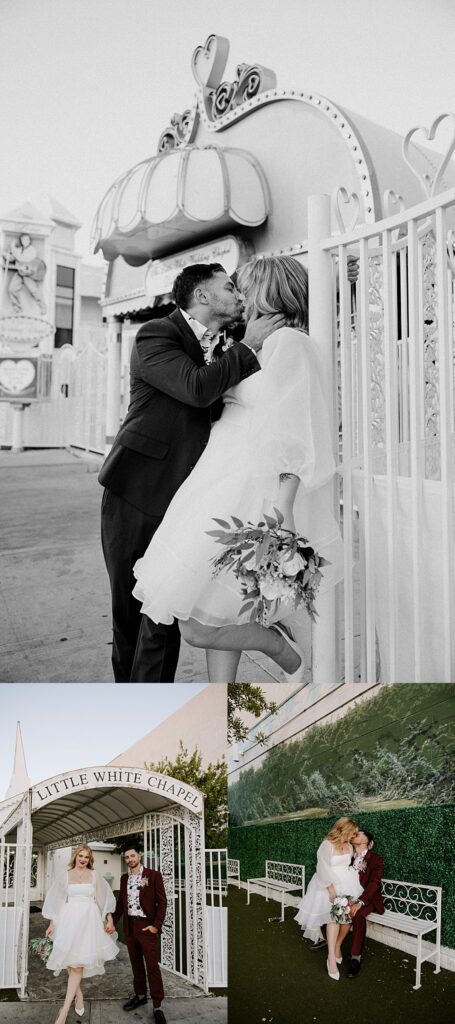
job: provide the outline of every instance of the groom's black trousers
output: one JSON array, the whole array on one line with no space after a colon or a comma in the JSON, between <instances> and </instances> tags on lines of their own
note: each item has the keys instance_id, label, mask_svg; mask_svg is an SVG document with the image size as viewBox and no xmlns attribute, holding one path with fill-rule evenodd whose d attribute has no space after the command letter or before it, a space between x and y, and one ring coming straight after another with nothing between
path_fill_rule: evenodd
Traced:
<instances>
[{"instance_id":1,"label":"groom's black trousers","mask_svg":"<svg viewBox=\"0 0 455 1024\"><path fill-rule=\"evenodd\" d=\"M113 632L112 666L116 682L173 682L178 661L180 645L180 634L177 622L170 626L154 623L147 616L142 615L140 602L131 595L136 582L133 572L134 563L142 557L160 522L160 518L149 516L105 488L102 499L101 524L102 547L110 581L112 597Z\"/></svg>"}]
</instances>

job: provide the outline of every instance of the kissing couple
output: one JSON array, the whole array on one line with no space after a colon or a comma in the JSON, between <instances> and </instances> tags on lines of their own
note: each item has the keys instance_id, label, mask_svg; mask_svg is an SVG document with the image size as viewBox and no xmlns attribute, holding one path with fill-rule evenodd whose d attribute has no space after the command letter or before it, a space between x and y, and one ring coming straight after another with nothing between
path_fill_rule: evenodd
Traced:
<instances>
[{"instance_id":1,"label":"kissing couple","mask_svg":"<svg viewBox=\"0 0 455 1024\"><path fill-rule=\"evenodd\" d=\"M114 926L123 916L123 930L134 977L134 993L123 1006L123 1010L133 1010L147 1002L147 978L152 999L155 1024L167 1024L161 1005L164 995L163 985L158 960L158 937L165 917L167 901L161 872L143 866L137 845L132 842L123 850L128 872L122 875L117 901L106 880L94 869L93 849L84 844L77 846L68 865L68 870L56 878L45 898L41 915L50 922L45 937L52 940L52 950L45 966L57 976L65 969L68 973L67 992L55 1024L65 1024L73 1001L76 1015L82 1018L85 1012L82 988L83 979L105 974L105 963L115 959L120 951Z\"/></svg>"},{"instance_id":2,"label":"kissing couple","mask_svg":"<svg viewBox=\"0 0 455 1024\"><path fill-rule=\"evenodd\" d=\"M301 639L307 611L278 599L266 625L250 619L250 611L243 611L244 596L232 571L213 577L213 561L220 549L212 535L216 518L255 524L278 509L282 516L281 530L303 535L328 564L324 565L320 594L342 578L342 541L334 514L331 483L335 470L332 434L324 380L326 373L318 347L308 333L308 281L306 268L295 258L280 256L254 259L239 270L236 284L220 264L196 264L186 267L174 281L173 300L177 308L167 317L146 322L139 330L131 354L131 397L128 412L98 477L105 489L102 502L102 543L111 586L113 622L113 668L116 681L170 682L175 679L181 634L189 644L206 650L209 682L235 682L241 651L261 651L280 667L289 681L303 681L305 666ZM244 317L246 325L243 341L226 340L225 331Z\"/></svg>"},{"instance_id":3,"label":"kissing couple","mask_svg":"<svg viewBox=\"0 0 455 1024\"><path fill-rule=\"evenodd\" d=\"M312 950L327 949L327 970L329 978L338 981L340 977L339 966L343 962L342 945L348 933L352 930L352 938L348 977L355 978L361 969L363 947L366 933L366 919L371 912L385 913L381 893L381 882L383 874L383 858L373 852L374 840L371 832L361 830L351 818L343 817L336 821L318 849L316 870L302 899L295 919L304 931L304 936L313 940Z\"/></svg>"}]
</instances>

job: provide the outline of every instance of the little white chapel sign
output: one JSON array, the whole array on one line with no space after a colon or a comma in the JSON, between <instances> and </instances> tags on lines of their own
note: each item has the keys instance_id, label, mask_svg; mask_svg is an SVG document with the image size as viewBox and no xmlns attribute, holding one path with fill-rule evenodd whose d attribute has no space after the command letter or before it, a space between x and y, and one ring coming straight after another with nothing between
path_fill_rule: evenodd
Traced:
<instances>
[{"instance_id":1,"label":"little white chapel sign","mask_svg":"<svg viewBox=\"0 0 455 1024\"><path fill-rule=\"evenodd\" d=\"M32 812L60 797L85 790L114 787L139 789L162 796L187 807L197 814L203 811L203 796L198 790L169 776L136 768L121 768L101 766L68 772L54 777L33 787L32 792Z\"/></svg>"}]
</instances>

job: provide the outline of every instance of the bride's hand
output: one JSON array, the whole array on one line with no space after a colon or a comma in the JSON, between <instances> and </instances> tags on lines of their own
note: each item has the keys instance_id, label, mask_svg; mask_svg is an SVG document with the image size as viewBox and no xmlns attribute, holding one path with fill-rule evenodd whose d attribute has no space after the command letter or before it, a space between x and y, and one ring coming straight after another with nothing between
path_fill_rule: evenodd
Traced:
<instances>
[{"instance_id":1,"label":"bride's hand","mask_svg":"<svg viewBox=\"0 0 455 1024\"><path fill-rule=\"evenodd\" d=\"M280 314L273 314L250 319L247 324L243 342L257 353L262 347L263 343L269 335L280 328L285 326L285 322L284 317Z\"/></svg>"},{"instance_id":2,"label":"bride's hand","mask_svg":"<svg viewBox=\"0 0 455 1024\"><path fill-rule=\"evenodd\" d=\"M45 935L46 938L50 938L53 934L54 930L54 926L52 922L51 922L46 930Z\"/></svg>"},{"instance_id":3,"label":"bride's hand","mask_svg":"<svg viewBox=\"0 0 455 1024\"><path fill-rule=\"evenodd\" d=\"M329 897L332 901L335 899L337 894L334 885L331 883L327 888L328 893Z\"/></svg>"}]
</instances>

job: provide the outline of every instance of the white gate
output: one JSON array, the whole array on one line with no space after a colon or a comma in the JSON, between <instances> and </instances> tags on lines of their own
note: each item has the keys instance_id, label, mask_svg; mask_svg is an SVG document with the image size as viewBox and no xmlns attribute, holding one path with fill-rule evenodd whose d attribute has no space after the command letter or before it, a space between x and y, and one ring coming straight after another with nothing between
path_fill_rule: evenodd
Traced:
<instances>
[{"instance_id":1,"label":"white gate","mask_svg":"<svg viewBox=\"0 0 455 1024\"><path fill-rule=\"evenodd\" d=\"M147 814L144 829L144 864L161 871L168 901L168 906L161 936L161 962L164 967L204 988L208 989L206 948L203 864L203 844L202 819L183 808L175 808L171 813Z\"/></svg>"},{"instance_id":2,"label":"white gate","mask_svg":"<svg viewBox=\"0 0 455 1024\"><path fill-rule=\"evenodd\" d=\"M223 988L227 987L227 954L228 926L226 901L227 897L227 848L206 850L206 931L208 970L208 982L210 986Z\"/></svg>"},{"instance_id":3,"label":"white gate","mask_svg":"<svg viewBox=\"0 0 455 1024\"><path fill-rule=\"evenodd\" d=\"M24 447L29 448L50 448L75 446L84 450L104 454L106 426L107 364L106 352L89 343L83 350L76 350L71 344L52 351L52 364L51 392L49 400L32 404L24 410ZM12 410L8 402L0 402L0 444L5 446L12 444Z\"/></svg>"},{"instance_id":4,"label":"white gate","mask_svg":"<svg viewBox=\"0 0 455 1024\"><path fill-rule=\"evenodd\" d=\"M17 839L13 842L6 841L4 832L0 840L0 989L17 989L22 999L26 995L28 954L29 916L29 891L31 879L31 828L28 793L7 825L12 831L17 828Z\"/></svg>"},{"instance_id":5,"label":"white gate","mask_svg":"<svg viewBox=\"0 0 455 1024\"><path fill-rule=\"evenodd\" d=\"M331 303L336 324L336 303L339 298L339 324L334 333L333 351L339 353L339 422L345 567L342 678L349 682L454 681L455 675L454 583L455 579L454 528L454 259L455 188L373 225L357 227L341 235L328 237L327 218L321 220L320 238L314 244L323 267L311 276L311 249L310 254L310 304ZM360 256L360 280L351 290L346 273L348 252ZM326 619L324 630L336 629Z\"/></svg>"}]
</instances>

